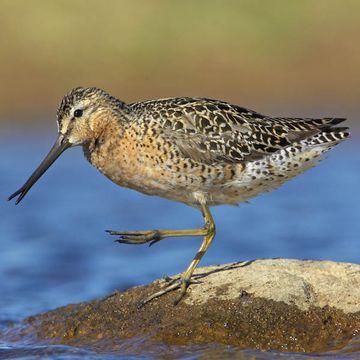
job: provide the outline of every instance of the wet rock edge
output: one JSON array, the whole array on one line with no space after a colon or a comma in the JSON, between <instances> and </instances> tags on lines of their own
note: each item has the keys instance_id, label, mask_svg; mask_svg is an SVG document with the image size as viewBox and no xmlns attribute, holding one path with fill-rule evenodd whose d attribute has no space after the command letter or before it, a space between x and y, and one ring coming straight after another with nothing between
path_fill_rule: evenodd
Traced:
<instances>
[{"instance_id":1,"label":"wet rock edge","mask_svg":"<svg viewBox=\"0 0 360 360\"><path fill-rule=\"evenodd\" d=\"M219 301L216 296L201 304L188 304L184 300L174 307L173 302L177 296L176 292L168 294L139 309L138 304L149 295L160 288L160 283L156 282L147 286L135 287L123 292L116 292L101 299L63 307L25 319L20 329L15 327L8 335L14 339L30 336L51 343L82 347L93 347L105 351L115 350L121 339L144 335L154 340L176 345L211 343L219 343L244 348L317 353L343 348L360 330L360 311L355 313L347 313L329 306L321 307L313 306L304 311L294 305L254 296L245 291L241 292L237 298ZM220 294L224 289L220 285L213 290ZM187 296L191 296L191 290Z\"/></svg>"}]
</instances>

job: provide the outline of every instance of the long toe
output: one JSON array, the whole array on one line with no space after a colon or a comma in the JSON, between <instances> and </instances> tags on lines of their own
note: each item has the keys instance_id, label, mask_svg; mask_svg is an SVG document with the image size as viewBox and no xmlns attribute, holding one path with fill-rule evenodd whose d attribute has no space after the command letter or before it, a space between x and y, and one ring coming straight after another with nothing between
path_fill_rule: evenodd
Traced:
<instances>
[{"instance_id":1,"label":"long toe","mask_svg":"<svg viewBox=\"0 0 360 360\"><path fill-rule=\"evenodd\" d=\"M148 245L152 245L157 242L161 239L158 231L154 230L153 231L135 232L129 232L111 231L107 231L110 235L114 235L119 236L119 239L115 240L116 242L124 244L130 244L139 245L147 243L151 243Z\"/></svg>"},{"instance_id":2,"label":"long toe","mask_svg":"<svg viewBox=\"0 0 360 360\"><path fill-rule=\"evenodd\" d=\"M174 300L174 305L177 305L179 303L186 293L187 289L190 284L197 284L201 283L199 281L195 281L191 279L185 279L181 277L177 277L177 278L166 280L168 284L165 288L156 292L145 299L139 304L138 308L140 308L146 304L152 301L152 300L170 292L177 289L180 289L180 293L178 297Z\"/></svg>"},{"instance_id":3,"label":"long toe","mask_svg":"<svg viewBox=\"0 0 360 360\"><path fill-rule=\"evenodd\" d=\"M147 243L151 241L151 236L149 239L149 235L143 235L120 235L120 238L114 241L116 242L124 244L130 244L139 245Z\"/></svg>"},{"instance_id":4,"label":"long toe","mask_svg":"<svg viewBox=\"0 0 360 360\"><path fill-rule=\"evenodd\" d=\"M153 300L154 299L160 297L165 294L170 292L181 287L181 281L179 278L178 280L159 291L154 293L145 299L139 304L138 308L140 308L142 307Z\"/></svg>"}]
</instances>

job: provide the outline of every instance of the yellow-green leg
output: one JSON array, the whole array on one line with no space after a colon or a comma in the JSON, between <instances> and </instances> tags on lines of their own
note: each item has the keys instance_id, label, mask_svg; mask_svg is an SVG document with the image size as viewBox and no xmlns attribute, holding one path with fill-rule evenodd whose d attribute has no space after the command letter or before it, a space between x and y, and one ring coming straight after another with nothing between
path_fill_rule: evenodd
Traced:
<instances>
[{"instance_id":1,"label":"yellow-green leg","mask_svg":"<svg viewBox=\"0 0 360 360\"><path fill-rule=\"evenodd\" d=\"M151 245L160 240L171 237L196 236L203 236L203 241L194 258L185 272L181 275L179 280L166 287L166 288L153 294L142 302L140 306L144 305L152 300L180 287L180 296L174 301L175 306L182 298L185 294L188 287L191 281L191 277L195 269L203 256L209 247L215 235L216 230L214 221L208 206L204 204L200 206L204 220L204 227L202 228L187 230L155 230L139 232L125 232L107 231L113 235L119 235L120 239L116 241L121 243L132 244L140 244L149 243Z\"/></svg>"}]
</instances>

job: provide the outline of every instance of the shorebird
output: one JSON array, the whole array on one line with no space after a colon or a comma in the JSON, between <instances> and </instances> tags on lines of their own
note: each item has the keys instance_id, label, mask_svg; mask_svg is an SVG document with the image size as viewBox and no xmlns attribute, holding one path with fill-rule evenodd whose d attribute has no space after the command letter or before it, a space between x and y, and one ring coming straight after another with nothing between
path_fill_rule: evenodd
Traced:
<instances>
[{"instance_id":1,"label":"shorebird","mask_svg":"<svg viewBox=\"0 0 360 360\"><path fill-rule=\"evenodd\" d=\"M155 195L187 204L200 210L204 220L203 228L186 230L108 231L111 235L119 236L117 242L127 244L152 244L169 237L202 236L204 241L187 269L176 281L144 300L142 304L173 290L180 289L175 305L183 297L190 283L193 272L215 237L215 226L209 207L215 205L241 203L261 193L270 191L318 163L323 154L349 136L348 127L334 127L346 119L340 118L290 118L265 116L245 108L222 101L203 98L177 97L127 104L96 87L85 88L79 87L70 91L62 100L57 111L58 138L47 156L22 187L10 196L9 201L17 196L16 205L20 202L34 184L60 155L67 149L74 146L81 146L88 161L107 177L118 185L136 190L148 195Z\"/></svg>"}]
</instances>

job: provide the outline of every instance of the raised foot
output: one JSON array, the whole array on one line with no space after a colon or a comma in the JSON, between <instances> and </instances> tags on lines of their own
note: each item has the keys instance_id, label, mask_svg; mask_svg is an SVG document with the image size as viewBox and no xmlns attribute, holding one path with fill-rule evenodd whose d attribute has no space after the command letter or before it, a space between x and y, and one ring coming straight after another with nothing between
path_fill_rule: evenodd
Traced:
<instances>
[{"instance_id":1,"label":"raised foot","mask_svg":"<svg viewBox=\"0 0 360 360\"><path fill-rule=\"evenodd\" d=\"M174 305L176 306L181 300L185 294L189 285L192 284L197 284L201 282L197 281L180 277L180 278L173 279L167 278L166 281L171 283L168 285L163 289L151 295L142 301L138 306L138 308L140 308L152 301L152 300L172 291L178 289L180 289L180 293L178 297L174 300Z\"/></svg>"},{"instance_id":2,"label":"raised foot","mask_svg":"<svg viewBox=\"0 0 360 360\"><path fill-rule=\"evenodd\" d=\"M126 244L132 244L139 245L147 243L149 243L149 247L162 239L160 232L157 230L142 231L124 232L108 230L105 231L111 235L119 236L119 239L115 240L116 242Z\"/></svg>"}]
</instances>

